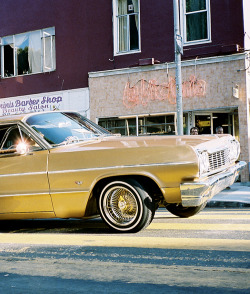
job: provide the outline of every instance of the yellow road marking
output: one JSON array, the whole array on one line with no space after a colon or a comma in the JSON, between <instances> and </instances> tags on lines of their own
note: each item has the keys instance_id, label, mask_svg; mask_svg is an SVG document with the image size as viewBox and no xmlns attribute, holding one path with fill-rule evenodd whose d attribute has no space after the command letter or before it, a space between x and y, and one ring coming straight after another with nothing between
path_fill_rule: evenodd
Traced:
<instances>
[{"instance_id":1,"label":"yellow road marking","mask_svg":"<svg viewBox=\"0 0 250 294\"><path fill-rule=\"evenodd\" d=\"M250 209L242 208L240 209L232 209L234 210L228 209L219 209L211 210L210 212L210 209L206 209L200 212L199 215L202 214L250 214ZM156 211L156 215L158 213L167 213L172 215L167 209L161 208Z\"/></svg>"},{"instance_id":2,"label":"yellow road marking","mask_svg":"<svg viewBox=\"0 0 250 294\"><path fill-rule=\"evenodd\" d=\"M247 215L201 215L193 216L193 218L198 219L221 219L225 220L230 219L234 220L241 219L246 220L250 220L250 214L245 214Z\"/></svg>"},{"instance_id":3,"label":"yellow road marking","mask_svg":"<svg viewBox=\"0 0 250 294\"><path fill-rule=\"evenodd\" d=\"M241 220L239 219L246 220L250 220L250 214L242 215L230 215L226 214L228 215L196 215L192 217L188 218L185 219L210 219L231 220ZM179 219L179 217L173 215L165 214L157 214L156 213L155 218L174 218ZM184 219L183 217L182 219Z\"/></svg>"},{"instance_id":4,"label":"yellow road marking","mask_svg":"<svg viewBox=\"0 0 250 294\"><path fill-rule=\"evenodd\" d=\"M105 235L101 236L95 235L65 234L0 234L0 243L17 244L43 245L74 246L85 246L106 247L106 246L113 247L127 247L150 248L175 249L205 250L215 250L246 251L250 252L250 240L219 239L191 238L174 238L152 237L125 236L109 235Z\"/></svg>"},{"instance_id":5,"label":"yellow road marking","mask_svg":"<svg viewBox=\"0 0 250 294\"><path fill-rule=\"evenodd\" d=\"M200 212L200 214L229 214L250 213L250 209L243 208L237 209L218 209L209 211L211 210L209 209L210 208L206 209Z\"/></svg>"},{"instance_id":6,"label":"yellow road marking","mask_svg":"<svg viewBox=\"0 0 250 294\"><path fill-rule=\"evenodd\" d=\"M147 228L147 229L156 230L204 230L215 230L213 231L221 230L242 231L250 231L250 224L207 224L199 223L201 224L193 223L157 223L155 222L150 224Z\"/></svg>"}]
</instances>

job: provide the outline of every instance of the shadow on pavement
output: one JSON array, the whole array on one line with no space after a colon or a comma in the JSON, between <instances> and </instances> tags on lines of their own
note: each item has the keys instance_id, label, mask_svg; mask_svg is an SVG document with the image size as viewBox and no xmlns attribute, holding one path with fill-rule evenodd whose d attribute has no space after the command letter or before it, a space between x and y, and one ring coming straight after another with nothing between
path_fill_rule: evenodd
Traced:
<instances>
[{"instance_id":1,"label":"shadow on pavement","mask_svg":"<svg viewBox=\"0 0 250 294\"><path fill-rule=\"evenodd\" d=\"M50 219L42 220L44 219L32 220L0 220L0 233L53 233L72 233L77 234L75 233L101 234L105 234L110 232L110 230L100 218L96 219L87 220L71 219Z\"/></svg>"}]
</instances>

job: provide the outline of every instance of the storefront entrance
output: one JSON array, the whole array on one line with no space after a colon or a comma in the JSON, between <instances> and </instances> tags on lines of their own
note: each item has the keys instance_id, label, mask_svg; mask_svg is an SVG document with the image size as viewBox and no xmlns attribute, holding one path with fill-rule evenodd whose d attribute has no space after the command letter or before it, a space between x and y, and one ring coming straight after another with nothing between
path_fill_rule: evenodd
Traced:
<instances>
[{"instance_id":1,"label":"storefront entrance","mask_svg":"<svg viewBox=\"0 0 250 294\"><path fill-rule=\"evenodd\" d=\"M223 133L234 135L238 132L237 131L235 127L235 122L234 124L235 119L239 120L238 119L237 115L233 113L212 113L208 112L210 113L195 113L194 115L195 125L199 130L199 134L216 134L216 128L220 126L223 128Z\"/></svg>"}]
</instances>

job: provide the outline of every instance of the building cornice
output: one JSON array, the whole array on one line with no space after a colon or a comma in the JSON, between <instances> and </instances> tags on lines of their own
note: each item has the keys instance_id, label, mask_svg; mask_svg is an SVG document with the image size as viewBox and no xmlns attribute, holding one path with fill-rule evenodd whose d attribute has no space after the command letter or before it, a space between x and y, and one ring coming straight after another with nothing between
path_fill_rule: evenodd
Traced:
<instances>
[{"instance_id":1,"label":"building cornice","mask_svg":"<svg viewBox=\"0 0 250 294\"><path fill-rule=\"evenodd\" d=\"M118 69L102 71L94 72L89 72L89 78L94 78L110 76L117 75L129 74L133 73L146 72L158 70L165 70L175 68L175 62L169 62L171 63L158 64L146 66L139 66L135 67ZM184 67L199 65L211 64L215 63L228 62L240 60L245 60L247 54L243 53L238 53L240 54L236 54L224 56L220 56L204 58L198 58L190 60L186 60L181 62L181 66Z\"/></svg>"}]
</instances>

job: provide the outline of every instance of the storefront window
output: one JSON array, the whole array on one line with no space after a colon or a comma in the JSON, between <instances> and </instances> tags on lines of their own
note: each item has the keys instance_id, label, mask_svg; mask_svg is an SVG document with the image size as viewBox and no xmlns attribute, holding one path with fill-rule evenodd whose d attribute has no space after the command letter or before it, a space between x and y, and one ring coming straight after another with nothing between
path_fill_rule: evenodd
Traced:
<instances>
[{"instance_id":1,"label":"storefront window","mask_svg":"<svg viewBox=\"0 0 250 294\"><path fill-rule=\"evenodd\" d=\"M232 134L232 116L227 113L214 113L213 116L213 131L214 135L216 132L216 128L220 126L223 128L223 133Z\"/></svg>"},{"instance_id":2,"label":"storefront window","mask_svg":"<svg viewBox=\"0 0 250 294\"><path fill-rule=\"evenodd\" d=\"M223 130L223 133L228 134L234 134L233 121L233 114L231 113L211 113L207 114L201 114L195 115L195 125L199 130L199 134L216 134L216 128L220 126Z\"/></svg>"},{"instance_id":3,"label":"storefront window","mask_svg":"<svg viewBox=\"0 0 250 294\"><path fill-rule=\"evenodd\" d=\"M188 131L188 113L183 113L183 133L184 135L188 135L189 134Z\"/></svg>"},{"instance_id":4,"label":"storefront window","mask_svg":"<svg viewBox=\"0 0 250 294\"><path fill-rule=\"evenodd\" d=\"M195 126L198 127L199 131L199 134L211 134L211 115L196 115L195 118Z\"/></svg>"},{"instance_id":5,"label":"storefront window","mask_svg":"<svg viewBox=\"0 0 250 294\"><path fill-rule=\"evenodd\" d=\"M100 118L98 123L103 127L113 133L119 133L122 135L134 136L137 135L175 135L175 120L176 122L175 114L167 114L169 115L153 116L142 116L127 118ZM137 123L138 120L138 125Z\"/></svg>"},{"instance_id":6,"label":"storefront window","mask_svg":"<svg viewBox=\"0 0 250 294\"><path fill-rule=\"evenodd\" d=\"M136 135L136 118L121 119L117 118L109 118L107 119L99 119L99 125L108 130L112 133L117 134L125 135L128 136L132 135Z\"/></svg>"},{"instance_id":7,"label":"storefront window","mask_svg":"<svg viewBox=\"0 0 250 294\"><path fill-rule=\"evenodd\" d=\"M239 118L238 113L235 113L233 116L233 125L234 131L233 135L235 136L238 141L240 141L239 130Z\"/></svg>"},{"instance_id":8,"label":"storefront window","mask_svg":"<svg viewBox=\"0 0 250 294\"><path fill-rule=\"evenodd\" d=\"M166 134L170 135L175 134L175 132L174 115L170 115L166 116L152 116L139 118L139 135L156 134Z\"/></svg>"}]
</instances>

